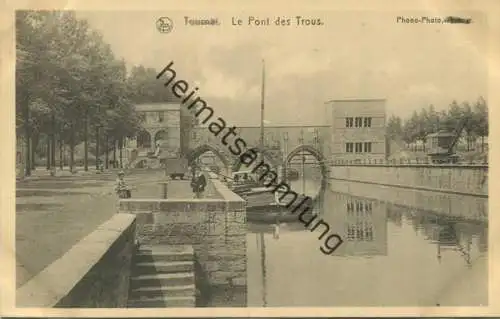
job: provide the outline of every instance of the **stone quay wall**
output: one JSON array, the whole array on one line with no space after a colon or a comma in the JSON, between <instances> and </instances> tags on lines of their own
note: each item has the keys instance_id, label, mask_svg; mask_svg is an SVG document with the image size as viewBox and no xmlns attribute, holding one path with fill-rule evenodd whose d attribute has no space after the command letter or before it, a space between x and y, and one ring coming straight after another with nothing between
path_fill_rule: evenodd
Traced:
<instances>
[{"instance_id":1,"label":"stone quay wall","mask_svg":"<svg viewBox=\"0 0 500 319\"><path fill-rule=\"evenodd\" d=\"M438 192L461 195L467 195L483 197L488 197L488 166L484 165L443 165L421 164L397 164L381 163L379 164L335 164L330 167L330 181L345 181L362 183L383 186L387 186L426 191Z\"/></svg>"},{"instance_id":2,"label":"stone quay wall","mask_svg":"<svg viewBox=\"0 0 500 319\"><path fill-rule=\"evenodd\" d=\"M161 244L172 245L193 245L196 261L199 263L210 286L217 286L246 287L246 202L210 174L207 187L216 189L219 198L187 199L174 198L160 199L124 199L120 201L120 212L133 214L137 216L136 237L140 244L147 245Z\"/></svg>"},{"instance_id":3,"label":"stone quay wall","mask_svg":"<svg viewBox=\"0 0 500 319\"><path fill-rule=\"evenodd\" d=\"M117 214L101 225L94 231L74 246L70 250L17 290L16 295L16 307L65 308L126 308L128 297L131 260L134 251L135 223L135 216L128 214Z\"/></svg>"},{"instance_id":4,"label":"stone quay wall","mask_svg":"<svg viewBox=\"0 0 500 319\"><path fill-rule=\"evenodd\" d=\"M378 200L396 205L408 207L408 209L416 209L433 213L437 215L448 216L464 220L469 220L483 222L488 222L488 198L473 196L467 196L455 194L439 192L423 191L407 188L390 187L363 183L335 180L331 180L329 184L329 189L336 193L341 193Z\"/></svg>"}]
</instances>

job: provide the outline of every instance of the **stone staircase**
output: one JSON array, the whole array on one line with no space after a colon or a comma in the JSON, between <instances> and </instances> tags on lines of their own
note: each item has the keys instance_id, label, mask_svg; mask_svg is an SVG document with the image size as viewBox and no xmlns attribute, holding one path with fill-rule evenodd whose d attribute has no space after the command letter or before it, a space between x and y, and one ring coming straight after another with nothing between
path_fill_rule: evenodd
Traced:
<instances>
[{"instance_id":1,"label":"stone staircase","mask_svg":"<svg viewBox=\"0 0 500 319\"><path fill-rule=\"evenodd\" d=\"M196 303L196 294L194 264L194 253L192 247L183 245L176 246L156 245L149 246L140 246L136 254L133 259L128 305L129 308L144 308L157 307L161 308L170 307L195 307Z\"/></svg>"}]
</instances>

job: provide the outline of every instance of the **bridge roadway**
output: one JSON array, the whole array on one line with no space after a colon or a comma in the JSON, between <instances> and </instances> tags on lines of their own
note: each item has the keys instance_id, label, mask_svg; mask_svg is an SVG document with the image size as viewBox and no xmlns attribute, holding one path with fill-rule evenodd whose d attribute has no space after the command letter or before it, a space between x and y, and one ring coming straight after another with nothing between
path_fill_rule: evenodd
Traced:
<instances>
[{"instance_id":1,"label":"bridge roadway","mask_svg":"<svg viewBox=\"0 0 500 319\"><path fill-rule=\"evenodd\" d=\"M327 160L327 154L330 154L329 145L329 126L266 126L264 129L264 149L260 150L260 127L238 127L238 135L248 144L247 149L252 149L259 153L263 153L267 163L274 167L281 166L285 163L289 163L291 159L303 153L310 154L318 160L323 161ZM193 130L192 139L188 156L190 160L196 159L203 154L210 151L216 155L226 167L234 171L239 169L241 165L240 158L230 153L227 147L221 143L220 138L209 133L205 127L200 127Z\"/></svg>"}]
</instances>

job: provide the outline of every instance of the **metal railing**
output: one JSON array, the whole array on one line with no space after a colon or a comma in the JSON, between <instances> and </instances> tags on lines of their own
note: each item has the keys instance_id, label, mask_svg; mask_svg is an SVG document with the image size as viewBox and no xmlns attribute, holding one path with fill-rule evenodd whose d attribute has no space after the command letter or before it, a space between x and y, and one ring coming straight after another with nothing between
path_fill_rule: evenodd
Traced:
<instances>
[{"instance_id":1,"label":"metal railing","mask_svg":"<svg viewBox=\"0 0 500 319\"><path fill-rule=\"evenodd\" d=\"M427 158L416 158L414 159L392 159L388 160L384 159L364 159L348 160L342 159L329 161L329 164L333 166L400 166L424 166L422 165L431 166L449 167L458 166L467 166L488 167L488 160L461 160L457 162L453 163L439 163L433 162Z\"/></svg>"}]
</instances>

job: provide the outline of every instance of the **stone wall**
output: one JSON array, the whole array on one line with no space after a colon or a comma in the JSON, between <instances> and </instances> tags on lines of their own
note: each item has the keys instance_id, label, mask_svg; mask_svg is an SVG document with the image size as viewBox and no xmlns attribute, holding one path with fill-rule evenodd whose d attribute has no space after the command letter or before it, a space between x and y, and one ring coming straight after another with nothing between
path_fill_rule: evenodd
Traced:
<instances>
[{"instance_id":1,"label":"stone wall","mask_svg":"<svg viewBox=\"0 0 500 319\"><path fill-rule=\"evenodd\" d=\"M411 209L416 209L435 213L437 215L449 216L465 220L471 220L483 222L488 222L488 199L476 196L467 196L455 194L425 191L421 191L409 188L405 188L389 187L371 184L353 182L338 180L330 180L329 187L333 192L374 199L390 203L407 207Z\"/></svg>"},{"instance_id":2,"label":"stone wall","mask_svg":"<svg viewBox=\"0 0 500 319\"><path fill-rule=\"evenodd\" d=\"M127 306L131 259L134 250L135 222L135 216L128 214L117 214L101 225L97 229L74 246L65 254L16 291L16 307L37 307L46 308L53 307L76 308L122 308Z\"/></svg>"},{"instance_id":3,"label":"stone wall","mask_svg":"<svg viewBox=\"0 0 500 319\"><path fill-rule=\"evenodd\" d=\"M330 167L330 177L333 181L337 180L342 181L358 182L383 186L389 186L455 194L460 195L488 196L488 167L481 165L433 165L404 164L400 165L334 165Z\"/></svg>"},{"instance_id":4,"label":"stone wall","mask_svg":"<svg viewBox=\"0 0 500 319\"><path fill-rule=\"evenodd\" d=\"M218 189L218 187L216 187L216 182L218 183L217 185L220 185L220 182L218 180L218 175L214 173L210 172L205 172L204 174L207 179L207 186L206 184L204 195L205 193L205 197L213 198L214 199L218 199L222 200L224 197L220 194L224 191Z\"/></svg>"},{"instance_id":5,"label":"stone wall","mask_svg":"<svg viewBox=\"0 0 500 319\"><path fill-rule=\"evenodd\" d=\"M246 202L232 192L218 180L208 179L209 187L214 187L222 199L213 198L195 199L125 199L120 201L120 212L137 214L137 237L140 244L192 245L197 259L208 281L211 286L229 285L233 287L246 287Z\"/></svg>"}]
</instances>

